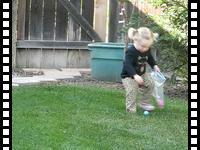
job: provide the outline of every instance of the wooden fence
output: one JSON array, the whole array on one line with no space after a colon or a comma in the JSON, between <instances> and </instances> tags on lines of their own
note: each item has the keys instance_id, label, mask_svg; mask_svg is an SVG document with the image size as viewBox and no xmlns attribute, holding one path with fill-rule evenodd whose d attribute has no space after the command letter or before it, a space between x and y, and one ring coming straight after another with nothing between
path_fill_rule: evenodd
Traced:
<instances>
[{"instance_id":1,"label":"wooden fence","mask_svg":"<svg viewBox=\"0 0 200 150\"><path fill-rule=\"evenodd\" d=\"M68 10L64 7L66 6L65 1L55 0L19 0L18 9L18 18L17 39L17 43L16 66L19 67L50 68L71 68L75 67L88 68L89 66L89 52L87 48L87 44L94 40L92 37L96 36L95 34L91 35L90 33L95 33L95 32L84 30L84 24L79 24L73 15L73 14L68 11L75 11L79 13L87 24L88 22L91 28L93 26L94 0L71 0L70 3L74 6L72 10ZM78 20L79 22L82 18Z\"/></svg>"}]
</instances>

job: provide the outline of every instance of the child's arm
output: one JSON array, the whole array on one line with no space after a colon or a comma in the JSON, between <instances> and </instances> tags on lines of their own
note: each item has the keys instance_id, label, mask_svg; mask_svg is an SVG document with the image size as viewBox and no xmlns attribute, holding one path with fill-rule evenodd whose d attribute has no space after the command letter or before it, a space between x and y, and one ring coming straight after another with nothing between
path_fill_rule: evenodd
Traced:
<instances>
[{"instance_id":1,"label":"child's arm","mask_svg":"<svg viewBox=\"0 0 200 150\"><path fill-rule=\"evenodd\" d=\"M142 77L136 74L133 76L136 82L140 85L144 85L144 81Z\"/></svg>"},{"instance_id":2,"label":"child's arm","mask_svg":"<svg viewBox=\"0 0 200 150\"><path fill-rule=\"evenodd\" d=\"M156 71L160 72L160 68L156 65L154 65L153 69L154 67L154 71Z\"/></svg>"},{"instance_id":3,"label":"child's arm","mask_svg":"<svg viewBox=\"0 0 200 150\"><path fill-rule=\"evenodd\" d=\"M151 54L151 52L149 52L148 56L148 60L147 61L153 70L154 69L156 71L160 71L160 69L157 64L155 60Z\"/></svg>"}]
</instances>

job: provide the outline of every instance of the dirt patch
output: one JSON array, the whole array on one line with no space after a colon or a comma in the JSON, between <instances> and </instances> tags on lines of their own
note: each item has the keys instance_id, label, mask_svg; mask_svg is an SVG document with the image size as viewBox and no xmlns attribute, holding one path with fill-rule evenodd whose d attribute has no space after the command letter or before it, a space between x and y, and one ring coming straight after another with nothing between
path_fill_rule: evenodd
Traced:
<instances>
[{"instance_id":1,"label":"dirt patch","mask_svg":"<svg viewBox=\"0 0 200 150\"><path fill-rule=\"evenodd\" d=\"M173 85L168 82L167 81L164 87L165 95L169 96L171 98L176 98L176 97L186 100L188 99L188 85L185 83L179 83L173 84Z\"/></svg>"},{"instance_id":2,"label":"dirt patch","mask_svg":"<svg viewBox=\"0 0 200 150\"><path fill-rule=\"evenodd\" d=\"M15 68L12 73L14 77L15 76L23 77L27 77L38 76L36 75L40 76L38 75L44 75L43 71L24 71L24 70L19 68Z\"/></svg>"},{"instance_id":3,"label":"dirt patch","mask_svg":"<svg viewBox=\"0 0 200 150\"><path fill-rule=\"evenodd\" d=\"M101 81L96 80L91 78L91 73L88 71L81 71L81 76L78 76L71 79L63 79L55 81L45 81L41 83L44 84L76 84L95 85L100 87L104 87L118 89L124 89L122 83L111 82ZM172 84L168 81L167 80L164 87L165 95L166 95L171 98L179 98L185 100L189 99L188 98L188 87L186 83L180 83ZM45 74L41 71L25 71L21 69L15 69L12 73L16 76L21 76L25 77L30 76L41 75Z\"/></svg>"},{"instance_id":4,"label":"dirt patch","mask_svg":"<svg viewBox=\"0 0 200 150\"><path fill-rule=\"evenodd\" d=\"M92 79L91 76L90 72L81 72L81 77L76 77L73 79L61 80L57 81L61 84L66 83L70 83L75 84L73 83L80 84L89 84L96 85L102 87L112 88L119 89L124 89L122 83L118 83L110 82L100 81ZM179 98L185 100L187 100L188 96L188 88L187 84L183 83L172 84L168 81L167 80L164 87L165 95L166 95L171 98Z\"/></svg>"}]
</instances>

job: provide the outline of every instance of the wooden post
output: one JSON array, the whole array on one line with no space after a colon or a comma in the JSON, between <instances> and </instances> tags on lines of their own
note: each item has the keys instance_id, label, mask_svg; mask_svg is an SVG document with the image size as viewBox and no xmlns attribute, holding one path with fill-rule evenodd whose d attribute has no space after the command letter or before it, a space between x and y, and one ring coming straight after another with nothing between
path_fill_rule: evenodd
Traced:
<instances>
[{"instance_id":1,"label":"wooden post","mask_svg":"<svg viewBox=\"0 0 200 150\"><path fill-rule=\"evenodd\" d=\"M17 28L17 40L25 40L25 23L26 19L25 21L26 17L26 0L17 0L18 2L18 8L16 16L17 14L17 26L16 24Z\"/></svg>"},{"instance_id":2,"label":"wooden post","mask_svg":"<svg viewBox=\"0 0 200 150\"><path fill-rule=\"evenodd\" d=\"M12 3L12 68L14 69L16 66L16 50L17 34L17 16L18 4L18 0L13 0Z\"/></svg>"},{"instance_id":3,"label":"wooden post","mask_svg":"<svg viewBox=\"0 0 200 150\"><path fill-rule=\"evenodd\" d=\"M107 21L107 9L108 11L107 7L108 8L107 4L108 4L107 0L95 0L94 17L95 15L94 22L94 28L95 30L99 35L103 41L106 41L106 37L107 23L108 19Z\"/></svg>"},{"instance_id":4,"label":"wooden post","mask_svg":"<svg viewBox=\"0 0 200 150\"><path fill-rule=\"evenodd\" d=\"M118 20L118 16L119 12L118 11L118 1L114 0L110 0L109 13L110 13L109 18L109 33L108 37L109 35L108 41L111 42L116 42L117 40L117 34Z\"/></svg>"}]
</instances>

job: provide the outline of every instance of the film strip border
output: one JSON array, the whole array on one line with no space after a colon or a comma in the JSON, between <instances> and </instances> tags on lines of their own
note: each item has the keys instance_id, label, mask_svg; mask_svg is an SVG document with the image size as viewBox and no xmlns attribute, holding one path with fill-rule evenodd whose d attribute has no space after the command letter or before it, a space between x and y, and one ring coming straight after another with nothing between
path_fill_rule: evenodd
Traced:
<instances>
[{"instance_id":1,"label":"film strip border","mask_svg":"<svg viewBox=\"0 0 200 150\"><path fill-rule=\"evenodd\" d=\"M12 149L12 109L11 111L12 105L11 94L12 85L11 80L12 82L12 47L11 49L12 43L12 38L11 34L12 30L12 7L11 0L1 0L1 10L3 10L2 15L2 30L1 34L3 38L2 39L1 62L1 72L2 70L1 77L2 81L3 81L1 85L2 93L1 102L0 106L2 111L1 122L1 129L0 133L2 138L0 145L0 149L5 150Z\"/></svg>"},{"instance_id":2,"label":"film strip border","mask_svg":"<svg viewBox=\"0 0 200 150\"><path fill-rule=\"evenodd\" d=\"M189 121L189 126L188 133L189 137L188 140L188 144L191 150L197 150L198 148L198 130L198 110L197 91L198 86L197 82L198 78L197 69L197 63L198 57L197 59L198 51L197 53L198 33L198 15L199 1L197 0L190 0L189 2L188 9L189 7L188 19L189 17L188 24L189 28L188 33L189 56L189 78L188 76L189 84L189 95L188 106L189 110L188 112L189 118L188 123Z\"/></svg>"},{"instance_id":3,"label":"film strip border","mask_svg":"<svg viewBox=\"0 0 200 150\"><path fill-rule=\"evenodd\" d=\"M1 122L1 141L0 145L2 146L0 149L7 150L12 148L12 98L11 100L12 95L11 91L12 87L12 56L12 43L11 45L12 38L11 34L12 30L12 11L11 13L12 7L12 0L1 0L1 7L3 11L1 17L2 15L2 28L3 28L2 32L3 38L1 42L3 46L1 53L1 72L2 70L1 76L2 82L1 86L2 91L1 104L0 106L2 111ZM189 125L188 134L189 138L188 139L188 145L191 150L197 150L198 146L197 147L198 141L197 137L198 135L198 111L197 92L198 86L197 81L198 77L197 70L197 63L198 57L197 59L198 52L197 54L198 30L198 20L197 22L199 2L198 0L190 0L188 6L189 10L188 17L189 19L188 24L189 32L188 30L189 59L189 74L188 79L190 83L189 86L189 96L188 109L189 107L188 116L188 127Z\"/></svg>"}]
</instances>

